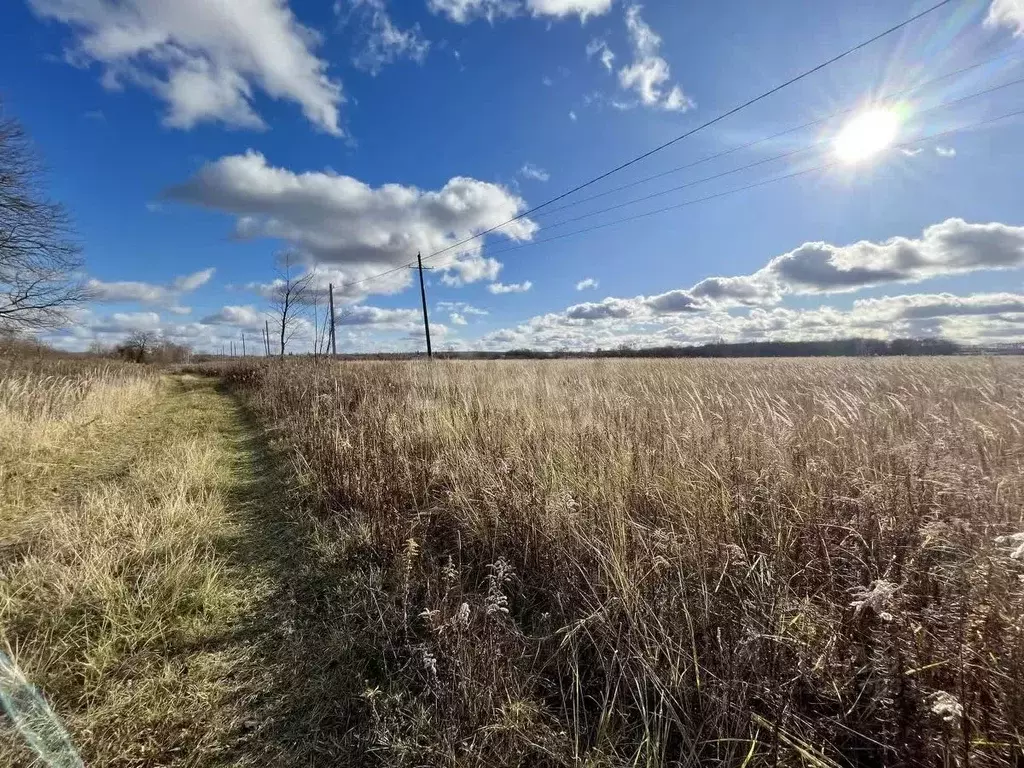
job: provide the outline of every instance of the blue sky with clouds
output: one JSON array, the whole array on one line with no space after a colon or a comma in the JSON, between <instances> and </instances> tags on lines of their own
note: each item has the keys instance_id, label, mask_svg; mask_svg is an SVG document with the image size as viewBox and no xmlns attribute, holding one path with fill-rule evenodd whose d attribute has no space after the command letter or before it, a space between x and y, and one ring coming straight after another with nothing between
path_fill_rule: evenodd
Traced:
<instances>
[{"instance_id":1,"label":"blue sky with clouds","mask_svg":"<svg viewBox=\"0 0 1024 768\"><path fill-rule=\"evenodd\" d=\"M14 0L0 11L0 88L6 113L24 121L51 170L52 192L76 217L95 300L50 341L74 349L146 328L211 351L262 326L282 252L292 252L297 275L311 271L317 291L334 282L345 310L338 335L340 350L416 349L422 345L417 289L405 262L457 244L688 130L933 4L887 0L836 3L813 0L627 3L617 0L262 0L210 3L205 0ZM1020 213L1023 117L1006 115L1024 108L1024 0L958 0L763 101L565 200L433 258L428 288L437 346L457 348L584 347L847 335L937 335L985 343L1024 337L1024 226ZM835 138L872 100L899 92L883 113L896 129L893 146L855 163L840 159ZM309 349L312 327L301 327L292 349ZM810 127L761 140L815 120Z\"/></svg>"}]
</instances>

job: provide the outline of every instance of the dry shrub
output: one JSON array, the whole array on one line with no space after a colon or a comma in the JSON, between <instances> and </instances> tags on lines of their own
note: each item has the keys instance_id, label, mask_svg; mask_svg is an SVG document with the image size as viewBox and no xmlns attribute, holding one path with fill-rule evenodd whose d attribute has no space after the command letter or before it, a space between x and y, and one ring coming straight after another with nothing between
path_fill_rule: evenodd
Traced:
<instances>
[{"instance_id":1,"label":"dry shrub","mask_svg":"<svg viewBox=\"0 0 1024 768\"><path fill-rule=\"evenodd\" d=\"M365 691L342 718L312 736L327 745L354 729L363 751L390 765L977 765L1010 765L1024 756L1024 474L1024 399L1020 361L1008 359L829 359L793 361L651 361L435 363L251 364L226 368L224 377L286 448L318 505L316 539L348 586L320 619L352 637L345 674Z\"/></svg>"}]
</instances>

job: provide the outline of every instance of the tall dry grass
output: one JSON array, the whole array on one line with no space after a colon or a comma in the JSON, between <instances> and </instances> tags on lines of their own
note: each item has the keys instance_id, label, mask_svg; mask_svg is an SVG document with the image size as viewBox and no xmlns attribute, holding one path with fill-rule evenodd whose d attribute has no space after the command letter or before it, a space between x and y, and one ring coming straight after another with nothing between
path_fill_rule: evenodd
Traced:
<instances>
[{"instance_id":1,"label":"tall dry grass","mask_svg":"<svg viewBox=\"0 0 1024 768\"><path fill-rule=\"evenodd\" d=\"M224 427L223 398L187 401L153 370L140 366L83 365L69 368L60 363L42 369L13 366L0 373L0 648L17 667L17 674L0 664L3 703L31 701L28 692L15 690L20 679L36 687L53 707L87 766L211 765L232 745L233 711L224 705L237 658L217 644L237 618L244 597L215 547L233 532L225 513L233 456L209 431ZM0 712L0 765L24 766L49 765L28 750L26 735L16 733ZM76 765L66 755L57 765Z\"/></svg>"},{"instance_id":2,"label":"tall dry grass","mask_svg":"<svg viewBox=\"0 0 1024 768\"><path fill-rule=\"evenodd\" d=\"M1024 759L1024 366L1011 359L826 360L789 361L635 361L240 365L224 376L287 451L318 507L308 549L333 587L316 606L318 630L303 663L316 665L303 715L316 724L310 750L339 764L526 766L799 765L1013 765Z\"/></svg>"}]
</instances>

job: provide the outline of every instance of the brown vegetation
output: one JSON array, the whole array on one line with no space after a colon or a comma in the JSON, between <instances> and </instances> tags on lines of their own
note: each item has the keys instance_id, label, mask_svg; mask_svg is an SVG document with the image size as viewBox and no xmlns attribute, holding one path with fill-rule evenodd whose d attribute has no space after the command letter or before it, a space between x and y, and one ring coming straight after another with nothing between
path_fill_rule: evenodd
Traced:
<instances>
[{"instance_id":1,"label":"brown vegetation","mask_svg":"<svg viewBox=\"0 0 1024 768\"><path fill-rule=\"evenodd\" d=\"M289 743L298 764L539 766L772 765L1010 765L1024 757L1024 473L1024 400L1018 359L978 359L500 363L243 364L229 368L224 376L287 452L313 503L309 534L292 554L307 588L292 595L296 614L306 618L281 640L280 653L293 674L277 683L305 734Z\"/></svg>"},{"instance_id":2,"label":"brown vegetation","mask_svg":"<svg viewBox=\"0 0 1024 768\"><path fill-rule=\"evenodd\" d=\"M245 638L233 636L262 581L222 551L241 534L231 507L251 473L236 441L239 424L229 401L208 383L166 379L154 367L80 360L45 360L36 364L0 362L0 766L79 766L58 737L62 723L86 766L239 765L229 756L246 730L237 691L259 670L247 657ZM60 720L32 716L31 685L41 691ZM27 717L19 733L11 727L10 715ZM28 749L31 740L49 761Z\"/></svg>"}]
</instances>

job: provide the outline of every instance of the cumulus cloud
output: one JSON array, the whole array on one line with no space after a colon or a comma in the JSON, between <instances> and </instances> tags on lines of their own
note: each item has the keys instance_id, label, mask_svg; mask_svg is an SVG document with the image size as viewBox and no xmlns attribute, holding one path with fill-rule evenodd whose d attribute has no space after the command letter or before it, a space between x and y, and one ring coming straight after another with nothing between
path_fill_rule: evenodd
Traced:
<instances>
[{"instance_id":1,"label":"cumulus cloud","mask_svg":"<svg viewBox=\"0 0 1024 768\"><path fill-rule=\"evenodd\" d=\"M590 16L597 16L602 15L610 9L613 0L526 0L527 7L532 15L559 18L571 15L578 15L582 23Z\"/></svg>"},{"instance_id":2,"label":"cumulus cloud","mask_svg":"<svg viewBox=\"0 0 1024 768\"><path fill-rule=\"evenodd\" d=\"M613 64L615 56L604 39L594 38L585 48L588 59L596 55L602 64L609 72L613 71Z\"/></svg>"},{"instance_id":3,"label":"cumulus cloud","mask_svg":"<svg viewBox=\"0 0 1024 768\"><path fill-rule=\"evenodd\" d=\"M168 285L164 285L138 281L103 281L93 278L86 281L86 290L93 301L110 303L121 302L134 302L165 306L177 314L186 314L191 310L177 303L184 294L192 292L209 282L215 272L214 268L208 268L194 273L177 277Z\"/></svg>"},{"instance_id":4,"label":"cumulus cloud","mask_svg":"<svg viewBox=\"0 0 1024 768\"><path fill-rule=\"evenodd\" d=\"M250 305L240 306L224 306L218 311L203 318L200 323L214 325L226 325L249 329L262 329L268 317L267 312L262 312Z\"/></svg>"},{"instance_id":5,"label":"cumulus cloud","mask_svg":"<svg viewBox=\"0 0 1024 768\"><path fill-rule=\"evenodd\" d=\"M270 165L264 156L252 150L243 155L226 156L203 167L193 178L164 192L167 198L236 215L235 235L242 239L265 237L286 241L339 287L406 263L419 252L429 255L512 219L525 209L525 201L500 185L465 177L454 177L436 192L391 183L374 188L355 178L326 171L296 172ZM434 258L431 265L444 272L452 285L496 278L500 263L482 256L482 243L477 240ZM497 234L513 240L530 240L538 226L526 217L501 227ZM366 284L361 289L384 293L407 284L408 275L401 269L386 282Z\"/></svg>"},{"instance_id":6,"label":"cumulus cloud","mask_svg":"<svg viewBox=\"0 0 1024 768\"><path fill-rule=\"evenodd\" d=\"M926 228L919 238L896 237L881 242L863 241L844 246L812 241L770 260L766 266L751 275L710 277L686 289L677 289L654 295L625 298L614 297L568 306L563 312L544 315L514 329L502 329L486 339L497 344L551 348L584 348L622 344L698 343L721 338L734 341L777 338L810 339L865 335L887 337L939 334L960 341L1024 336L1024 295L1005 293L958 296L950 294L918 294L857 300L848 312L825 306L815 310L793 310L775 306L788 294L835 294L881 285L917 282L930 278L983 270L1002 270L1024 267L1024 228L997 223L973 224L954 218Z\"/></svg>"},{"instance_id":7,"label":"cumulus cloud","mask_svg":"<svg viewBox=\"0 0 1024 768\"><path fill-rule=\"evenodd\" d=\"M935 147L935 151L938 156L945 158L951 158L956 156L956 152L955 148L938 145Z\"/></svg>"},{"instance_id":8,"label":"cumulus cloud","mask_svg":"<svg viewBox=\"0 0 1024 768\"><path fill-rule=\"evenodd\" d=\"M576 283L575 288L578 291L597 288L599 284L597 280L589 277Z\"/></svg>"},{"instance_id":9,"label":"cumulus cloud","mask_svg":"<svg viewBox=\"0 0 1024 768\"><path fill-rule=\"evenodd\" d=\"M581 320L625 319L637 314L639 307L637 300L611 298L607 298L600 302L587 302L568 307L565 311L565 316L570 319Z\"/></svg>"},{"instance_id":10,"label":"cumulus cloud","mask_svg":"<svg viewBox=\"0 0 1024 768\"><path fill-rule=\"evenodd\" d=\"M532 287L532 281L526 281L519 283L504 284L499 282L492 282L487 287L488 291L493 294L522 293L529 291Z\"/></svg>"},{"instance_id":11,"label":"cumulus cloud","mask_svg":"<svg viewBox=\"0 0 1024 768\"><path fill-rule=\"evenodd\" d=\"M467 322L463 315L457 312L450 312L449 315L450 322L454 325L467 325Z\"/></svg>"},{"instance_id":12,"label":"cumulus cloud","mask_svg":"<svg viewBox=\"0 0 1024 768\"><path fill-rule=\"evenodd\" d=\"M430 48L430 42L423 38L418 23L408 29L403 30L396 26L388 13L385 0L350 0L353 11L362 16L364 24L362 46L353 57L353 63L358 67L375 75L386 65L402 58L407 58L422 64Z\"/></svg>"},{"instance_id":13,"label":"cumulus cloud","mask_svg":"<svg viewBox=\"0 0 1024 768\"><path fill-rule=\"evenodd\" d=\"M882 284L914 282L934 277L978 271L1010 269L1024 266L1024 228L999 223L973 224L958 218L952 218L925 229L919 238L894 237L882 242L862 241L843 246L820 242L808 242L789 252L771 259L764 268L748 276L710 278L695 285L690 291L695 297L724 303L753 304L769 304L778 302L784 293L808 294L845 292Z\"/></svg>"},{"instance_id":14,"label":"cumulus cloud","mask_svg":"<svg viewBox=\"0 0 1024 768\"><path fill-rule=\"evenodd\" d=\"M543 182L547 182L550 178L550 174L545 170L531 163L525 163L518 173L524 178Z\"/></svg>"},{"instance_id":15,"label":"cumulus cloud","mask_svg":"<svg viewBox=\"0 0 1024 768\"><path fill-rule=\"evenodd\" d=\"M670 111L687 111L695 106L694 102L684 94L680 86L670 84L671 76L669 64L660 54L661 38L640 16L642 6L633 4L626 9L626 25L633 58L632 62L618 71L619 85L624 89L634 91L643 105Z\"/></svg>"},{"instance_id":16,"label":"cumulus cloud","mask_svg":"<svg viewBox=\"0 0 1024 768\"><path fill-rule=\"evenodd\" d=\"M253 108L254 93L258 88L272 98L288 100L298 104L309 121L328 134L341 135L339 108L344 100L340 83L327 76L327 63L313 52L320 36L295 18L285 0L223 0L214 3L207 0L125 0L115 3L96 0L28 0L35 14L70 25L76 37L67 57L73 64L98 63L103 67L103 85L116 90L130 84L147 89L166 102L168 110L163 120L167 126L186 129L206 121L219 121L236 127L262 128L266 125Z\"/></svg>"},{"instance_id":17,"label":"cumulus cloud","mask_svg":"<svg viewBox=\"0 0 1024 768\"><path fill-rule=\"evenodd\" d=\"M985 23L989 26L1003 26L1011 29L1015 36L1024 36L1024 0L993 0L989 8Z\"/></svg>"},{"instance_id":18,"label":"cumulus cloud","mask_svg":"<svg viewBox=\"0 0 1024 768\"><path fill-rule=\"evenodd\" d=\"M468 254L450 262L441 278L442 283L454 287L458 287L483 280L496 280L502 266L496 259L483 257L478 254Z\"/></svg>"},{"instance_id":19,"label":"cumulus cloud","mask_svg":"<svg viewBox=\"0 0 1024 768\"><path fill-rule=\"evenodd\" d=\"M856 337L889 339L903 337L937 336L968 343L1024 340L1024 294L980 294L957 296L950 294L915 294L857 301L848 311L825 306L816 309L750 308L738 314L719 309L678 314L652 313L649 299L606 299L602 302L570 306L565 311L537 316L518 326L497 330L478 339L477 346L490 349L525 347L547 350L613 348L621 345L642 346L701 344L715 341L816 340Z\"/></svg>"}]
</instances>

